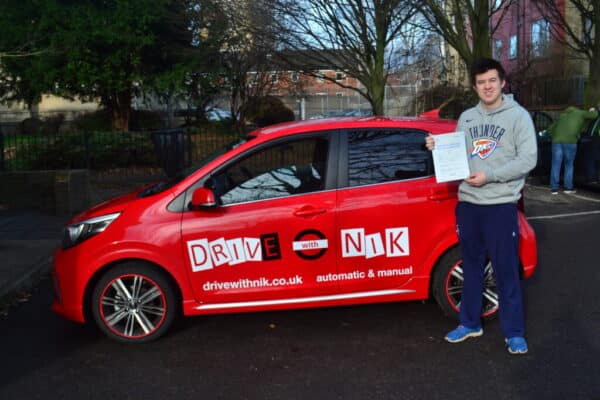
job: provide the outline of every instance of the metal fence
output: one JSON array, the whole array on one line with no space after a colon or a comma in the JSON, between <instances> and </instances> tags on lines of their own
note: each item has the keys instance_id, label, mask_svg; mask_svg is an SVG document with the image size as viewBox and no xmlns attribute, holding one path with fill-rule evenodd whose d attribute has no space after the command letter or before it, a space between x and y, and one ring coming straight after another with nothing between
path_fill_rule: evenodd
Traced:
<instances>
[{"instance_id":1,"label":"metal fence","mask_svg":"<svg viewBox=\"0 0 600 400\"><path fill-rule=\"evenodd\" d=\"M542 109L565 108L570 105L582 106L584 98L585 77L580 77L549 79L550 78L539 78L529 80L520 84L512 84L515 96L521 104L530 109Z\"/></svg>"},{"instance_id":2,"label":"metal fence","mask_svg":"<svg viewBox=\"0 0 600 400\"><path fill-rule=\"evenodd\" d=\"M239 135L232 133L220 132L216 129L179 129L138 132L75 132L51 134L39 134L0 133L0 170L10 171L66 169L89 169L96 175L109 174L128 175L173 175L179 170L194 164L218 148L236 139Z\"/></svg>"}]
</instances>

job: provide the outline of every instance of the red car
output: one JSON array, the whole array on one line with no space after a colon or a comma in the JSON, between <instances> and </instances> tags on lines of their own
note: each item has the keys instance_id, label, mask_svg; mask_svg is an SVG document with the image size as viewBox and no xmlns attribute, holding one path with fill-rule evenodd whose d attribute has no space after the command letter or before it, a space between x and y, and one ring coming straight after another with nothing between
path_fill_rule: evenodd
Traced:
<instances>
[{"instance_id":1,"label":"red car","mask_svg":"<svg viewBox=\"0 0 600 400\"><path fill-rule=\"evenodd\" d=\"M167 332L177 314L196 315L427 299L433 296L446 314L457 315L462 289L461 257L454 225L458 182L436 184L430 152L424 147L425 135L455 131L455 122L433 118L394 118L370 117L293 122L260 129L181 174L178 179L149 186L97 206L74 218L65 229L62 247L55 254L53 272L56 294L53 310L71 320L82 322L93 319L109 337L126 342L147 342ZM536 235L520 213L520 252L523 277L530 277L537 266ZM483 316L490 317L498 311L498 301L491 264L487 266Z\"/></svg>"}]
</instances>

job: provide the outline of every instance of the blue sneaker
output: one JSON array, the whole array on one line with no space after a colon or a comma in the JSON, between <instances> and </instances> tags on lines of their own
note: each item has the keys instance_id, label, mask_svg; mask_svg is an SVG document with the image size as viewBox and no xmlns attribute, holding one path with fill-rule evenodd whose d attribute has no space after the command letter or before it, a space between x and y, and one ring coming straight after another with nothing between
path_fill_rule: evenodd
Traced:
<instances>
[{"instance_id":1,"label":"blue sneaker","mask_svg":"<svg viewBox=\"0 0 600 400\"><path fill-rule=\"evenodd\" d=\"M458 327L450 332L445 336L445 340L451 343L456 343L461 342L471 337L477 337L483 335L483 330L481 327L473 329L466 327L462 325L458 325Z\"/></svg>"},{"instance_id":2,"label":"blue sneaker","mask_svg":"<svg viewBox=\"0 0 600 400\"><path fill-rule=\"evenodd\" d=\"M508 352L511 354L524 354L528 352L528 346L526 340L522 337L513 337L505 339L505 343L507 347Z\"/></svg>"}]
</instances>

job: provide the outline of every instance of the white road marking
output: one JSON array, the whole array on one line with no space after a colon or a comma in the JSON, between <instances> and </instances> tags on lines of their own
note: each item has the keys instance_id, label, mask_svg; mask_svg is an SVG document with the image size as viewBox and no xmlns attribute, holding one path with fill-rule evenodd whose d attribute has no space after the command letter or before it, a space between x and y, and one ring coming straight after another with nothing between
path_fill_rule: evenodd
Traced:
<instances>
[{"instance_id":1,"label":"white road marking","mask_svg":"<svg viewBox=\"0 0 600 400\"><path fill-rule=\"evenodd\" d=\"M589 215L600 214L600 210L595 210L593 211L592 211L573 213L557 214L553 215L539 216L527 217L528 221L529 220L552 219L570 217L581 216Z\"/></svg>"},{"instance_id":2,"label":"white road marking","mask_svg":"<svg viewBox=\"0 0 600 400\"><path fill-rule=\"evenodd\" d=\"M597 199L583 196L576 194L568 194L566 195L571 196L580 199L588 201L600 203L600 199Z\"/></svg>"}]
</instances>

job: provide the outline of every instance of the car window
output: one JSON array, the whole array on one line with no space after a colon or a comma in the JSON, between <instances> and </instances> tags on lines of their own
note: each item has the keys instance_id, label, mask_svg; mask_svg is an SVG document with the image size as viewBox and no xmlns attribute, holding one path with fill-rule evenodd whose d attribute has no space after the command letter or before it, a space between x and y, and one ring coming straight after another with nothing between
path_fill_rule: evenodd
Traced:
<instances>
[{"instance_id":1,"label":"car window","mask_svg":"<svg viewBox=\"0 0 600 400\"><path fill-rule=\"evenodd\" d=\"M348 135L348 186L357 186L422 177L431 175L433 171L430 152L424 147L426 132L417 130L372 130L368 131L351 131Z\"/></svg>"},{"instance_id":2,"label":"car window","mask_svg":"<svg viewBox=\"0 0 600 400\"><path fill-rule=\"evenodd\" d=\"M234 163L218 173L206 182L206 186L210 187L223 205L274 198L296 194L308 193L324 189L325 185L326 164L328 148L328 140L320 137L315 137L289 141L262 149Z\"/></svg>"},{"instance_id":3,"label":"car window","mask_svg":"<svg viewBox=\"0 0 600 400\"><path fill-rule=\"evenodd\" d=\"M600 136L600 117L598 117L595 121L594 120L590 129L590 135L593 136Z\"/></svg>"},{"instance_id":4,"label":"car window","mask_svg":"<svg viewBox=\"0 0 600 400\"><path fill-rule=\"evenodd\" d=\"M552 123L553 119L548 113L541 111L534 111L530 113L532 118L536 132L539 132L547 129Z\"/></svg>"}]
</instances>

